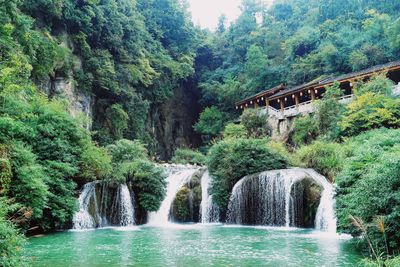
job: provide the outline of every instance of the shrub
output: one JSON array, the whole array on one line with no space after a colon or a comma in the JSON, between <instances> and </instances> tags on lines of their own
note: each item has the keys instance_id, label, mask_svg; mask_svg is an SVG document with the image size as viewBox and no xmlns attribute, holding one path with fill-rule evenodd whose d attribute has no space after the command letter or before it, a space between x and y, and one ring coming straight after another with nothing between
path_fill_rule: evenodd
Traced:
<instances>
[{"instance_id":1,"label":"shrub","mask_svg":"<svg viewBox=\"0 0 400 267\"><path fill-rule=\"evenodd\" d=\"M132 140L120 139L122 140L118 140L115 144L107 146L108 151L109 151L112 156L112 160L114 163L118 163L126 161L132 161L136 159L144 158L148 158L148 154L147 150L143 144L139 141L138 140L130 141Z\"/></svg>"},{"instance_id":2,"label":"shrub","mask_svg":"<svg viewBox=\"0 0 400 267\"><path fill-rule=\"evenodd\" d=\"M353 150L349 158L344 162L343 170L337 177L337 208L338 226L340 231L356 235L362 234L367 238L362 239L375 246L375 256L394 252L399 250L400 246L400 214L398 209L400 202L400 130L381 129L367 132L359 136L352 139L349 143ZM348 219L350 215L362 222L365 226L367 235L355 224Z\"/></svg>"},{"instance_id":3,"label":"shrub","mask_svg":"<svg viewBox=\"0 0 400 267\"><path fill-rule=\"evenodd\" d=\"M47 184L48 178L44 169L37 161L36 156L27 146L20 142L16 142L11 145L10 150L11 167L13 174L13 180L10 189L9 195L24 207L32 210L32 219L38 219L42 217L44 209L48 203L49 189Z\"/></svg>"},{"instance_id":4,"label":"shrub","mask_svg":"<svg viewBox=\"0 0 400 267\"><path fill-rule=\"evenodd\" d=\"M268 139L228 139L219 142L212 146L208 155L208 167L213 179L211 189L214 199L222 211L226 211L230 193L234 185L243 177L247 175L273 169L277 169L286 168L288 164L286 159L269 146Z\"/></svg>"},{"instance_id":5,"label":"shrub","mask_svg":"<svg viewBox=\"0 0 400 267\"><path fill-rule=\"evenodd\" d=\"M177 149L174 154L173 158L170 160L174 163L179 164L189 164L204 165L206 160L206 156L201 153L197 151L183 148L184 149Z\"/></svg>"},{"instance_id":6,"label":"shrub","mask_svg":"<svg viewBox=\"0 0 400 267\"><path fill-rule=\"evenodd\" d=\"M400 124L400 99L391 97L393 85L392 81L382 76L376 76L366 83L360 84L356 87L355 92L356 98L353 102L349 104L344 117L340 125L344 136L354 136L362 132L382 127L393 128L398 128Z\"/></svg>"},{"instance_id":7,"label":"shrub","mask_svg":"<svg viewBox=\"0 0 400 267\"><path fill-rule=\"evenodd\" d=\"M125 181L132 184L133 189L139 201L139 205L146 211L151 212L157 211L160 207L161 203L165 196L166 185L164 169L157 166L149 160L143 159L138 159L132 162L122 162L115 171L116 178L120 181Z\"/></svg>"},{"instance_id":8,"label":"shrub","mask_svg":"<svg viewBox=\"0 0 400 267\"><path fill-rule=\"evenodd\" d=\"M335 140L340 134L340 128L339 123L341 120L342 115L345 109L345 107L339 103L338 97L342 96L343 92L340 88L340 83L335 83L334 85L326 87L326 91L323 96L322 99L317 101L316 107L316 111L314 115L318 130L318 135L322 136L329 140Z\"/></svg>"},{"instance_id":9,"label":"shrub","mask_svg":"<svg viewBox=\"0 0 400 267\"><path fill-rule=\"evenodd\" d=\"M344 151L341 144L335 143L329 143L317 141L310 145L301 147L296 153L298 160L302 165L308 168L312 168L323 175L327 177L330 181L334 181L335 177L341 170L344 161L345 155Z\"/></svg>"},{"instance_id":10,"label":"shrub","mask_svg":"<svg viewBox=\"0 0 400 267\"><path fill-rule=\"evenodd\" d=\"M391 80L387 78L383 75L377 75L373 77L368 81L369 82L359 84L355 89L356 96L357 95L362 95L369 92L374 94L378 94L387 96L391 96L394 84Z\"/></svg>"},{"instance_id":11,"label":"shrub","mask_svg":"<svg viewBox=\"0 0 400 267\"><path fill-rule=\"evenodd\" d=\"M307 115L297 119L294 124L294 126L292 138L294 145L299 146L310 143L317 138L318 134L318 127L315 120L309 115Z\"/></svg>"},{"instance_id":12,"label":"shrub","mask_svg":"<svg viewBox=\"0 0 400 267\"><path fill-rule=\"evenodd\" d=\"M158 210L165 195L166 184L164 170L149 160L146 148L144 146L140 141L120 140L113 145L109 145L107 148L112 156L113 170L113 179L121 183L130 183L139 202L140 207L149 212Z\"/></svg>"},{"instance_id":13,"label":"shrub","mask_svg":"<svg viewBox=\"0 0 400 267\"><path fill-rule=\"evenodd\" d=\"M247 131L248 136L256 137L260 137L267 136L268 132L267 115L261 115L257 109L246 109L241 116L241 124L244 126Z\"/></svg>"},{"instance_id":14,"label":"shrub","mask_svg":"<svg viewBox=\"0 0 400 267\"><path fill-rule=\"evenodd\" d=\"M226 125L223 133L223 137L224 139L233 138L246 138L247 134L247 133L246 129L244 125L240 124L238 124L230 123Z\"/></svg>"},{"instance_id":15,"label":"shrub","mask_svg":"<svg viewBox=\"0 0 400 267\"><path fill-rule=\"evenodd\" d=\"M299 166L301 165L298 159L294 154L289 151L285 143L277 141L271 140L269 143L269 147L277 153L287 159L289 165L292 166Z\"/></svg>"},{"instance_id":16,"label":"shrub","mask_svg":"<svg viewBox=\"0 0 400 267\"><path fill-rule=\"evenodd\" d=\"M10 205L10 202L5 199L4 197L0 197L0 266L24 266L24 259L22 256L22 248L25 242L23 235L17 230L15 225L7 218L8 214L9 214L15 211L16 207L15 205Z\"/></svg>"},{"instance_id":17,"label":"shrub","mask_svg":"<svg viewBox=\"0 0 400 267\"><path fill-rule=\"evenodd\" d=\"M196 132L202 135L205 141L210 141L211 139L216 137L223 131L224 125L228 118L227 114L220 111L215 107L209 107L204 110L200 115L199 121L193 126Z\"/></svg>"},{"instance_id":18,"label":"shrub","mask_svg":"<svg viewBox=\"0 0 400 267\"><path fill-rule=\"evenodd\" d=\"M112 173L111 157L108 152L105 148L99 147L89 142L81 154L80 162L80 166L81 170L80 175L85 181L90 181L102 179L107 178Z\"/></svg>"},{"instance_id":19,"label":"shrub","mask_svg":"<svg viewBox=\"0 0 400 267\"><path fill-rule=\"evenodd\" d=\"M345 113L341 126L344 135L349 136L354 136L360 134L361 132L382 127L393 128L398 128L400 124L400 99L396 98L387 97L381 94L377 94L370 92L357 96L354 101L348 105L348 109Z\"/></svg>"}]
</instances>

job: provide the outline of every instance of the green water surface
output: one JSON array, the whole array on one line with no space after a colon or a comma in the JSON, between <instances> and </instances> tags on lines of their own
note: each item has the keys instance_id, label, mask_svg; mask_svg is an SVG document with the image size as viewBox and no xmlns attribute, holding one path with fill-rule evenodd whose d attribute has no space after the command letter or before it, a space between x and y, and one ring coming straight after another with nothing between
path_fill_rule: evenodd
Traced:
<instances>
[{"instance_id":1,"label":"green water surface","mask_svg":"<svg viewBox=\"0 0 400 267\"><path fill-rule=\"evenodd\" d=\"M26 250L26 256L30 258L33 266L47 266L51 267L74 266L103 266L107 267L120 266L187 266L191 267L200 266L356 266L362 256L355 250L351 240L336 237L309 230L298 230L255 227L235 227L219 225L208 226L200 225L185 226L173 225L171 227L161 228L156 227L114 228L75 232L70 231L39 237L30 238Z\"/></svg>"}]
</instances>

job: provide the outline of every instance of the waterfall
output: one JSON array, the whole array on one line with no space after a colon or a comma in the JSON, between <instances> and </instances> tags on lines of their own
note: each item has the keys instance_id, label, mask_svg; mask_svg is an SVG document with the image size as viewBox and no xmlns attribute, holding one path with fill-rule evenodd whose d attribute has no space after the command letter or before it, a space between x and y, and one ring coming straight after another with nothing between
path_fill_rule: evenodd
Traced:
<instances>
[{"instance_id":1,"label":"waterfall","mask_svg":"<svg viewBox=\"0 0 400 267\"><path fill-rule=\"evenodd\" d=\"M101 182L92 182L85 185L79 197L79 211L74 214L73 221L73 229L89 229L99 227L112 226L131 226L135 224L134 198L126 184L116 185L116 184Z\"/></svg>"},{"instance_id":2,"label":"waterfall","mask_svg":"<svg viewBox=\"0 0 400 267\"><path fill-rule=\"evenodd\" d=\"M200 206L201 208L201 222L204 223L214 223L219 222L219 218L220 216L218 207L214 204L212 199L212 195L209 194L208 190L211 182L211 178L208 171L206 171L203 175L201 179L202 198Z\"/></svg>"},{"instance_id":3,"label":"waterfall","mask_svg":"<svg viewBox=\"0 0 400 267\"><path fill-rule=\"evenodd\" d=\"M169 215L171 207L177 193L182 187L186 182L188 182L193 175L198 169L190 166L166 165L166 171L168 176L167 179L167 190L165 199L163 200L159 209L157 212L149 212L148 225L164 225L168 224L169 220Z\"/></svg>"},{"instance_id":4,"label":"waterfall","mask_svg":"<svg viewBox=\"0 0 400 267\"><path fill-rule=\"evenodd\" d=\"M296 227L305 225L305 205L307 205L305 196L307 188L307 183L321 188L320 199L313 223L316 229L331 232L336 232L336 219L334 213L334 191L333 187L324 177L313 170L296 168L294 169L267 171L256 175L247 176L241 179L233 188L228 207L227 222L237 224L245 224Z\"/></svg>"},{"instance_id":5,"label":"waterfall","mask_svg":"<svg viewBox=\"0 0 400 267\"><path fill-rule=\"evenodd\" d=\"M89 213L88 209L90 201L94 194L96 184L93 182L85 185L79 197L79 211L74 214L73 221L73 228L76 229L85 229L94 228L95 226L95 222L93 218Z\"/></svg>"},{"instance_id":6,"label":"waterfall","mask_svg":"<svg viewBox=\"0 0 400 267\"><path fill-rule=\"evenodd\" d=\"M120 225L123 226L130 226L135 224L135 215L134 208L132 202L132 198L129 190L126 184L122 184L119 189L120 191L121 211L121 216Z\"/></svg>"},{"instance_id":7,"label":"waterfall","mask_svg":"<svg viewBox=\"0 0 400 267\"><path fill-rule=\"evenodd\" d=\"M319 180L324 186L324 189L322 193L320 203L317 210L315 223L316 229L332 233L336 233L336 228L337 222L334 209L335 203L335 198L334 200L335 193L333 185L326 180L325 177L312 170L309 171L313 173L314 178Z\"/></svg>"}]
</instances>

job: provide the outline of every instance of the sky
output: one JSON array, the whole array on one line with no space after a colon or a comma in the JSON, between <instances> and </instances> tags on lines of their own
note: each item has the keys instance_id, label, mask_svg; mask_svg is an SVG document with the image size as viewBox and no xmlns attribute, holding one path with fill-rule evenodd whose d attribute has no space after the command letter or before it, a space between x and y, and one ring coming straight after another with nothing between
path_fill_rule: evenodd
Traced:
<instances>
[{"instance_id":1,"label":"sky","mask_svg":"<svg viewBox=\"0 0 400 267\"><path fill-rule=\"evenodd\" d=\"M193 21L195 25L199 25L203 28L209 28L210 30L214 30L218 23L218 19L222 13L227 16L227 25L234 20L240 15L240 11L239 7L242 0L189 0L190 7L189 11L192 13Z\"/></svg>"}]
</instances>

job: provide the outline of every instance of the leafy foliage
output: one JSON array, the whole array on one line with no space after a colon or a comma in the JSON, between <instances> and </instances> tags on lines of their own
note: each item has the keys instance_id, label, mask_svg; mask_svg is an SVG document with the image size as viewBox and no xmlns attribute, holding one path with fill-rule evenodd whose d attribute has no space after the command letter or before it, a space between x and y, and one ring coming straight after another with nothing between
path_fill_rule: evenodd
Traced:
<instances>
[{"instance_id":1,"label":"leafy foliage","mask_svg":"<svg viewBox=\"0 0 400 267\"><path fill-rule=\"evenodd\" d=\"M336 143L330 143L317 141L307 146L302 147L296 151L296 155L298 159L305 167L314 169L318 172L325 176L332 182L334 182L335 177L341 170L344 163L345 156L345 152L340 144Z\"/></svg>"},{"instance_id":2,"label":"leafy foliage","mask_svg":"<svg viewBox=\"0 0 400 267\"><path fill-rule=\"evenodd\" d=\"M268 116L259 114L258 110L254 109L246 109L241 116L241 123L245 128L247 130L247 134L248 136L259 137L267 136L268 132L267 121L267 117Z\"/></svg>"},{"instance_id":3,"label":"leafy foliage","mask_svg":"<svg viewBox=\"0 0 400 267\"><path fill-rule=\"evenodd\" d=\"M194 128L196 132L200 133L203 137L205 141L209 141L213 138L218 136L222 131L227 118L226 114L220 111L215 107L209 107L211 108L206 108L200 115L199 121L194 125Z\"/></svg>"},{"instance_id":4,"label":"leafy foliage","mask_svg":"<svg viewBox=\"0 0 400 267\"><path fill-rule=\"evenodd\" d=\"M238 124L230 123L225 126L223 134L223 138L226 139L233 138L231 139L242 138L246 138L248 133L244 125L242 124Z\"/></svg>"},{"instance_id":5,"label":"leafy foliage","mask_svg":"<svg viewBox=\"0 0 400 267\"><path fill-rule=\"evenodd\" d=\"M269 147L267 139L229 139L221 141L212 146L208 155L208 168L213 178L212 182L211 191L215 201L223 212L227 207L228 202L231 190L237 181L247 175L273 169L278 169L285 168L288 164L286 159L274 150Z\"/></svg>"},{"instance_id":6,"label":"leafy foliage","mask_svg":"<svg viewBox=\"0 0 400 267\"><path fill-rule=\"evenodd\" d=\"M164 172L162 168L155 165L148 157L147 151L143 144L139 141L132 141L121 139L114 144L107 147L112 156L113 168L113 178L117 181L122 183L126 182L132 185L134 192L138 199L139 206L149 212L158 210L165 195L166 181Z\"/></svg>"},{"instance_id":7,"label":"leafy foliage","mask_svg":"<svg viewBox=\"0 0 400 267\"><path fill-rule=\"evenodd\" d=\"M170 160L174 163L179 164L189 164L204 165L206 161L206 157L200 152L193 150L185 148L181 149L177 149L174 154L173 158Z\"/></svg>"},{"instance_id":8,"label":"leafy foliage","mask_svg":"<svg viewBox=\"0 0 400 267\"><path fill-rule=\"evenodd\" d=\"M0 197L0 266L25 266L25 260L22 256L22 248L25 243L25 240L23 236L16 227L14 223L7 218L10 213L14 212L17 207L9 201L7 201L4 197Z\"/></svg>"},{"instance_id":9,"label":"leafy foliage","mask_svg":"<svg viewBox=\"0 0 400 267\"><path fill-rule=\"evenodd\" d=\"M299 118L295 120L292 138L293 143L297 146L299 146L305 144L309 144L318 137L318 127L314 119L314 118L309 115L305 115L305 116Z\"/></svg>"},{"instance_id":10,"label":"leafy foliage","mask_svg":"<svg viewBox=\"0 0 400 267\"><path fill-rule=\"evenodd\" d=\"M381 127L394 128L398 128L400 124L399 117L400 119L400 99L391 97L393 83L389 80L378 76L365 84L361 84L357 89L356 100L349 104L344 117L341 123L341 127L344 133L342 134L349 136L356 135L364 131Z\"/></svg>"},{"instance_id":11,"label":"leafy foliage","mask_svg":"<svg viewBox=\"0 0 400 267\"><path fill-rule=\"evenodd\" d=\"M344 163L343 170L337 177L337 206L338 226L341 231L356 235L360 233L359 228L352 224L349 218L350 215L361 219L368 227L368 236L378 248L377 254L386 253L386 246L389 250L389 254L399 248L399 213L398 209L399 205L400 164L399 145L400 139L399 130L381 129L367 132L350 140L349 146L353 149L351 155ZM376 220L377 216L383 216L384 224L384 230L378 227Z\"/></svg>"}]
</instances>

